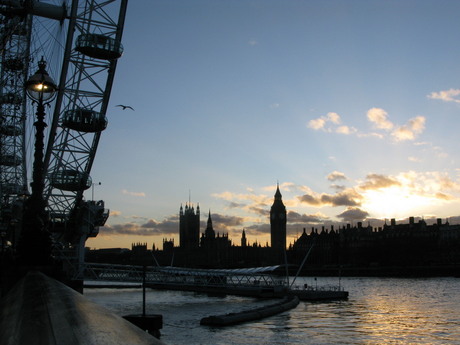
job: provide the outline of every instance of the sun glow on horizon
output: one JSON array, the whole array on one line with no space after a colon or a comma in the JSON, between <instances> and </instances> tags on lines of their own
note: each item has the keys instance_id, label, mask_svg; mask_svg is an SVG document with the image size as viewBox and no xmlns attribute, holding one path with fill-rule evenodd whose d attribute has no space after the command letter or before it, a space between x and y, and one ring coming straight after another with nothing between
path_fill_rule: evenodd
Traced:
<instances>
[{"instance_id":1,"label":"sun glow on horizon","mask_svg":"<svg viewBox=\"0 0 460 345\"><path fill-rule=\"evenodd\" d=\"M369 213L371 217L383 219L388 218L395 218L399 219L421 214L419 214L421 210L428 210L440 205L441 204L440 200L433 197L418 194L408 188L397 186L393 186L386 189L368 190L363 193L364 199L362 206Z\"/></svg>"}]
</instances>

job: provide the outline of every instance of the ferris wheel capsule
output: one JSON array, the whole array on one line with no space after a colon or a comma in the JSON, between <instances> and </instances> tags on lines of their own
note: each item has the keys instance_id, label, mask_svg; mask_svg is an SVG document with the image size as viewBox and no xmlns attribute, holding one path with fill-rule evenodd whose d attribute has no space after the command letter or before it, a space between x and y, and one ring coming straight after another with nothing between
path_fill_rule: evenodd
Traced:
<instances>
[{"instance_id":1,"label":"ferris wheel capsule","mask_svg":"<svg viewBox=\"0 0 460 345\"><path fill-rule=\"evenodd\" d=\"M77 131L86 132L100 132L104 130L107 126L108 121L105 114L93 110L85 109L74 109L65 111L62 122L62 125L66 127Z\"/></svg>"},{"instance_id":2,"label":"ferris wheel capsule","mask_svg":"<svg viewBox=\"0 0 460 345\"><path fill-rule=\"evenodd\" d=\"M0 126L0 132L2 135L9 136L18 136L22 134L23 133L22 128L16 125L6 125L6 124Z\"/></svg>"},{"instance_id":3,"label":"ferris wheel capsule","mask_svg":"<svg viewBox=\"0 0 460 345\"><path fill-rule=\"evenodd\" d=\"M66 191L82 191L90 188L92 184L92 180L88 173L72 169L65 169L57 171L51 175L50 179L51 185L55 188L60 189Z\"/></svg>"},{"instance_id":4,"label":"ferris wheel capsule","mask_svg":"<svg viewBox=\"0 0 460 345\"><path fill-rule=\"evenodd\" d=\"M75 50L85 55L98 59L110 60L117 59L122 55L123 51L123 47L121 43L113 38L104 35L98 34L83 34L77 37Z\"/></svg>"}]
</instances>

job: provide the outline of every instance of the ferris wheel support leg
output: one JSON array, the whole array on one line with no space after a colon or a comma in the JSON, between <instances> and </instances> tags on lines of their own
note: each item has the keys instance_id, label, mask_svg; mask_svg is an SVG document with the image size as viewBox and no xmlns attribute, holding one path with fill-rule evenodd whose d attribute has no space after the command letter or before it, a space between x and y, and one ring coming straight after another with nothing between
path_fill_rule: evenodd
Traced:
<instances>
[{"instance_id":1,"label":"ferris wheel support leg","mask_svg":"<svg viewBox=\"0 0 460 345\"><path fill-rule=\"evenodd\" d=\"M81 280L85 279L84 278L84 273L85 253L85 248L86 236L82 235L80 238L76 248L76 260L77 258L76 266L76 270L75 275L76 279Z\"/></svg>"}]
</instances>

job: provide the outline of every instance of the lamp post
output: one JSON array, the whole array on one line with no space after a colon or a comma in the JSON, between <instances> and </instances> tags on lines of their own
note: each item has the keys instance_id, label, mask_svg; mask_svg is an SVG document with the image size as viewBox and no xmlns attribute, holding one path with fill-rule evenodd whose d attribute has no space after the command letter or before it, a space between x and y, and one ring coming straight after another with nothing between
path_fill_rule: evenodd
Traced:
<instances>
[{"instance_id":1,"label":"lamp post","mask_svg":"<svg viewBox=\"0 0 460 345\"><path fill-rule=\"evenodd\" d=\"M32 193L30 197L26 200L24 205L23 222L22 230L17 249L19 259L21 263L28 265L45 265L50 263L51 255L51 239L47 227L47 222L46 203L43 198L44 184L44 164L43 160L44 154L44 131L46 124L44 120L45 116L45 106L51 102L57 90L57 86L48 74L46 70L46 63L42 57L38 64L39 70L25 82L26 94L37 104L36 121L34 124L36 131L35 135L34 152L33 172L31 185Z\"/></svg>"}]
</instances>

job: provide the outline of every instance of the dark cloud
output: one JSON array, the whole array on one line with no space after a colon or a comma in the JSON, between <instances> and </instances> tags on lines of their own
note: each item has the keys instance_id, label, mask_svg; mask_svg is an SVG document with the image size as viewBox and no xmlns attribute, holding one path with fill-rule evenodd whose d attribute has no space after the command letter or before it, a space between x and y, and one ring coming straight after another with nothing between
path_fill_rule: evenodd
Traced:
<instances>
[{"instance_id":1,"label":"dark cloud","mask_svg":"<svg viewBox=\"0 0 460 345\"><path fill-rule=\"evenodd\" d=\"M297 198L301 201L300 202L315 206L320 205L320 200L311 195L307 194L304 195Z\"/></svg>"},{"instance_id":2,"label":"dark cloud","mask_svg":"<svg viewBox=\"0 0 460 345\"><path fill-rule=\"evenodd\" d=\"M439 192L435 194L435 197L438 199L445 200L447 201L455 199L454 197L448 194L440 192Z\"/></svg>"},{"instance_id":3,"label":"dark cloud","mask_svg":"<svg viewBox=\"0 0 460 345\"><path fill-rule=\"evenodd\" d=\"M335 190L339 192L345 190L346 187L343 185L332 184L330 187Z\"/></svg>"},{"instance_id":4,"label":"dark cloud","mask_svg":"<svg viewBox=\"0 0 460 345\"><path fill-rule=\"evenodd\" d=\"M144 236L165 235L178 234L179 230L179 219L177 215L174 215L159 222L153 219L149 219L146 223L142 224L134 223L123 223L112 225L106 225L100 228L100 235L129 235Z\"/></svg>"},{"instance_id":5,"label":"dark cloud","mask_svg":"<svg viewBox=\"0 0 460 345\"><path fill-rule=\"evenodd\" d=\"M361 195L360 195L353 190L346 190L333 195L323 194L321 195L321 199L322 203L327 204L329 204L333 206L359 206L360 204L359 200L361 199Z\"/></svg>"},{"instance_id":6,"label":"dark cloud","mask_svg":"<svg viewBox=\"0 0 460 345\"><path fill-rule=\"evenodd\" d=\"M246 205L242 203L232 202L230 202L229 201L228 206L230 209L237 208L237 209L244 208Z\"/></svg>"},{"instance_id":7,"label":"dark cloud","mask_svg":"<svg viewBox=\"0 0 460 345\"><path fill-rule=\"evenodd\" d=\"M213 226L213 229L217 232L223 233L224 232L228 232L230 228L237 227L241 227L241 230L244 222L244 218L235 216L229 216L216 213L211 213L211 217ZM208 219L206 216L206 220L203 220L201 229L206 229L207 218Z\"/></svg>"},{"instance_id":8,"label":"dark cloud","mask_svg":"<svg viewBox=\"0 0 460 345\"><path fill-rule=\"evenodd\" d=\"M323 206L327 205L334 206L360 206L362 197L359 193L352 189L346 189L346 190L339 192L335 194L322 194L317 197L310 195L306 194L298 198L303 203L305 203L314 206Z\"/></svg>"},{"instance_id":9,"label":"dark cloud","mask_svg":"<svg viewBox=\"0 0 460 345\"><path fill-rule=\"evenodd\" d=\"M294 211L289 211L287 215L287 222L291 224L301 223L302 224L315 223L319 223L323 221L325 221L324 220L316 215L314 215L300 214Z\"/></svg>"},{"instance_id":10,"label":"dark cloud","mask_svg":"<svg viewBox=\"0 0 460 345\"><path fill-rule=\"evenodd\" d=\"M366 176L366 180L360 187L361 189L368 190L372 190L391 187L392 186L398 186L402 185L396 180L390 177L384 175L378 174L369 174Z\"/></svg>"},{"instance_id":11,"label":"dark cloud","mask_svg":"<svg viewBox=\"0 0 460 345\"><path fill-rule=\"evenodd\" d=\"M141 228L139 224L131 223L122 223L124 224L106 225L101 227L99 232L99 236L110 235L125 235L146 236L152 236L160 234L162 232L155 229Z\"/></svg>"},{"instance_id":12,"label":"dark cloud","mask_svg":"<svg viewBox=\"0 0 460 345\"><path fill-rule=\"evenodd\" d=\"M342 219L342 220L347 222L362 221L366 219L366 218L369 214L368 212L354 207L348 207L347 210L337 215L337 217Z\"/></svg>"},{"instance_id":13,"label":"dark cloud","mask_svg":"<svg viewBox=\"0 0 460 345\"><path fill-rule=\"evenodd\" d=\"M254 206L250 206L249 209L252 212L259 215L264 216L268 218L270 210L265 207Z\"/></svg>"},{"instance_id":14,"label":"dark cloud","mask_svg":"<svg viewBox=\"0 0 460 345\"><path fill-rule=\"evenodd\" d=\"M149 219L146 224L141 225L142 228L148 228L155 229L158 225L159 223L153 219Z\"/></svg>"},{"instance_id":15,"label":"dark cloud","mask_svg":"<svg viewBox=\"0 0 460 345\"><path fill-rule=\"evenodd\" d=\"M270 233L270 224L266 223L267 224L257 224L249 226L244 228L246 235L256 236L261 235L265 235Z\"/></svg>"},{"instance_id":16,"label":"dark cloud","mask_svg":"<svg viewBox=\"0 0 460 345\"><path fill-rule=\"evenodd\" d=\"M335 171L331 173L327 176L327 179L330 181L346 180L347 179L344 173L336 171Z\"/></svg>"}]
</instances>

